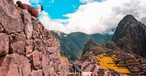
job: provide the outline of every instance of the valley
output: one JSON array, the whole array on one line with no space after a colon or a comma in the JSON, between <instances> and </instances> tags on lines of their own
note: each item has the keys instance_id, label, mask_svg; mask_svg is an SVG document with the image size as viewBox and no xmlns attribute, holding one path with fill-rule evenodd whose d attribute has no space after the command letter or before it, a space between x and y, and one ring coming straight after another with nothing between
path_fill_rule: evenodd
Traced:
<instances>
[{"instance_id":1,"label":"valley","mask_svg":"<svg viewBox=\"0 0 146 76\"><path fill-rule=\"evenodd\" d=\"M117 28L111 39L104 45L100 45L93 39L89 39L85 45L83 49L82 57L81 58L78 62L82 67L82 71L83 75L85 74L89 74L84 76L89 76L109 76L142 76L146 75L146 61L145 57L146 37L146 26L140 22L135 19L134 16L130 15L126 15L119 23Z\"/></svg>"},{"instance_id":2,"label":"valley","mask_svg":"<svg viewBox=\"0 0 146 76\"><path fill-rule=\"evenodd\" d=\"M0 0L0 57L0 76L145 76L146 74L146 25L138 20L133 15L129 14L122 18L116 28L111 28L116 30L114 32L112 35L107 33L105 34L96 33L94 34L87 34L80 32L76 32L68 34L62 32L49 30L45 28L43 24L38 19L33 16L27 11L17 7L13 0Z\"/></svg>"}]
</instances>

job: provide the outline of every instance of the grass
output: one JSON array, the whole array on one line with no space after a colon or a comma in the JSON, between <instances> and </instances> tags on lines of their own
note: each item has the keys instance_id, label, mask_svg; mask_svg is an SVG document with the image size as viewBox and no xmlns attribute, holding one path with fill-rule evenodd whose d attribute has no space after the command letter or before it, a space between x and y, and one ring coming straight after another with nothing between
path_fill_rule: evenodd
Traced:
<instances>
[{"instance_id":1,"label":"grass","mask_svg":"<svg viewBox=\"0 0 146 76\"><path fill-rule=\"evenodd\" d=\"M103 56L102 54L100 55L98 55L97 58L99 61L100 67L108 71L108 68L112 69L118 72L125 74L126 73L130 73L128 69L124 67L119 67L116 65L114 63L112 58L107 56Z\"/></svg>"},{"instance_id":2,"label":"grass","mask_svg":"<svg viewBox=\"0 0 146 76\"><path fill-rule=\"evenodd\" d=\"M68 58L64 56L62 56L60 57L61 61L66 61L64 62L68 61Z\"/></svg>"}]
</instances>

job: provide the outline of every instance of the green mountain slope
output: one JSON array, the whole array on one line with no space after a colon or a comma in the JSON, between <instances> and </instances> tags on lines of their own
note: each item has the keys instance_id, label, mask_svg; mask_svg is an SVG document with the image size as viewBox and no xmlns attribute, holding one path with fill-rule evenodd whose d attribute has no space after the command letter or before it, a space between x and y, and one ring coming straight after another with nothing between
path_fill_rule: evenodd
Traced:
<instances>
[{"instance_id":1,"label":"green mountain slope","mask_svg":"<svg viewBox=\"0 0 146 76\"><path fill-rule=\"evenodd\" d=\"M84 46L89 39L93 39L98 43L100 44L98 45L104 44L110 40L112 36L113 35L105 34L101 35L103 34L93 34L89 35L84 33L78 32L67 34L60 32L52 31L52 35L53 33L59 40L61 44L61 54L67 57L71 60L76 60L80 59L81 56L83 51L82 51Z\"/></svg>"}]
</instances>

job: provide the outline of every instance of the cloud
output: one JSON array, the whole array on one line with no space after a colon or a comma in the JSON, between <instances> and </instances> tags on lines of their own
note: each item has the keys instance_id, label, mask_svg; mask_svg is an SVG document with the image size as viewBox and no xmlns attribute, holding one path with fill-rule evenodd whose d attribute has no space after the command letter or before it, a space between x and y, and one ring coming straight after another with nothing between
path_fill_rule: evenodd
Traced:
<instances>
[{"instance_id":1,"label":"cloud","mask_svg":"<svg viewBox=\"0 0 146 76\"><path fill-rule=\"evenodd\" d=\"M90 3L90 2L86 4L80 6L76 12L71 13L64 15L69 18L65 20L60 19L56 20L52 20L48 15L41 16L43 17L39 19L43 22L44 22L45 27L46 26L50 29L56 30L68 33L75 32L83 32L88 34L99 33L103 34L104 33L111 33L111 29L116 28L119 22L125 15L130 14L134 15L138 20L142 20L141 19L146 17L146 9L145 11L146 4L146 0L105 0L107 1L99 2L94 1ZM91 1L93 0L83 0L86 1ZM46 19L44 18L48 18L48 20ZM49 22L45 22L46 20Z\"/></svg>"},{"instance_id":2,"label":"cloud","mask_svg":"<svg viewBox=\"0 0 146 76\"><path fill-rule=\"evenodd\" d=\"M58 30L62 32L67 32L65 33L69 32L66 28L63 23L65 20L54 20L49 17L48 13L47 13L44 11L43 11L40 16L39 20L41 21L43 25L45 25L46 28L50 30Z\"/></svg>"},{"instance_id":3,"label":"cloud","mask_svg":"<svg viewBox=\"0 0 146 76\"><path fill-rule=\"evenodd\" d=\"M141 20L146 26L146 17L144 18L142 18Z\"/></svg>"},{"instance_id":4,"label":"cloud","mask_svg":"<svg viewBox=\"0 0 146 76\"><path fill-rule=\"evenodd\" d=\"M81 3L91 3L97 1L97 2L102 1L106 1L104 0L80 0Z\"/></svg>"},{"instance_id":5,"label":"cloud","mask_svg":"<svg viewBox=\"0 0 146 76\"><path fill-rule=\"evenodd\" d=\"M81 3L90 3L94 1L95 0L80 0Z\"/></svg>"}]
</instances>

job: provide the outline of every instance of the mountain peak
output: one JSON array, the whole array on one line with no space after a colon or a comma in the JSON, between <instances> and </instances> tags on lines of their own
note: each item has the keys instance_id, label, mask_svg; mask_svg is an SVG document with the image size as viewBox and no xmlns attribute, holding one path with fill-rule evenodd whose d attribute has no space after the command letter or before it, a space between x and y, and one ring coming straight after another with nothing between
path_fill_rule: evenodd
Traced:
<instances>
[{"instance_id":1,"label":"mountain peak","mask_svg":"<svg viewBox=\"0 0 146 76\"><path fill-rule=\"evenodd\" d=\"M89 45L94 46L94 45L98 46L98 44L96 43L97 42L92 39L90 39L88 40L86 45Z\"/></svg>"},{"instance_id":2,"label":"mountain peak","mask_svg":"<svg viewBox=\"0 0 146 76\"><path fill-rule=\"evenodd\" d=\"M121 21L123 23L127 23L127 22L131 23L135 23L138 22L136 18L132 15L130 14L126 15Z\"/></svg>"},{"instance_id":3,"label":"mountain peak","mask_svg":"<svg viewBox=\"0 0 146 76\"><path fill-rule=\"evenodd\" d=\"M136 19L133 15L126 15L120 22L118 25L118 26L112 38L113 41L114 39L114 42L120 41L117 39L121 39L120 38L125 36L127 31L128 34L129 33L133 31L134 30L139 31L138 30L138 27L136 27L142 24L137 20ZM132 28L133 30L131 30Z\"/></svg>"},{"instance_id":4,"label":"mountain peak","mask_svg":"<svg viewBox=\"0 0 146 76\"><path fill-rule=\"evenodd\" d=\"M129 14L124 17L125 18L134 18L134 16L130 14Z\"/></svg>"},{"instance_id":5,"label":"mountain peak","mask_svg":"<svg viewBox=\"0 0 146 76\"><path fill-rule=\"evenodd\" d=\"M95 47L100 46L96 43L97 42L92 39L89 39L85 45L85 47L84 47L82 55L83 55L88 51L93 51L93 47L97 46Z\"/></svg>"},{"instance_id":6,"label":"mountain peak","mask_svg":"<svg viewBox=\"0 0 146 76\"><path fill-rule=\"evenodd\" d=\"M113 35L112 39L111 40L116 43L118 47L119 47L123 50L135 53L142 56L145 56L146 54L145 50L146 50L145 46L146 42L146 26L134 18L134 16L130 15L126 15L120 22L118 25L118 26L114 34Z\"/></svg>"}]
</instances>

